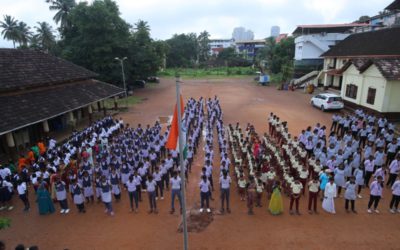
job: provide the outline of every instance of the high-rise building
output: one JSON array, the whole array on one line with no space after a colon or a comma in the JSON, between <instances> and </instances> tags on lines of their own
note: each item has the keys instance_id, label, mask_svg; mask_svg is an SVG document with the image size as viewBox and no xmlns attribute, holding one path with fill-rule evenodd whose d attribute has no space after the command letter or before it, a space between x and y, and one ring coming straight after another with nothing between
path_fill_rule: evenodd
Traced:
<instances>
[{"instance_id":1,"label":"high-rise building","mask_svg":"<svg viewBox=\"0 0 400 250\"><path fill-rule=\"evenodd\" d=\"M271 30L270 36L273 37L278 37L280 33L280 27L278 26L273 26L272 25Z\"/></svg>"},{"instance_id":2,"label":"high-rise building","mask_svg":"<svg viewBox=\"0 0 400 250\"><path fill-rule=\"evenodd\" d=\"M236 41L243 41L252 40L254 39L254 35L253 31L249 30L247 30L243 27L235 27L232 34L232 38Z\"/></svg>"}]
</instances>

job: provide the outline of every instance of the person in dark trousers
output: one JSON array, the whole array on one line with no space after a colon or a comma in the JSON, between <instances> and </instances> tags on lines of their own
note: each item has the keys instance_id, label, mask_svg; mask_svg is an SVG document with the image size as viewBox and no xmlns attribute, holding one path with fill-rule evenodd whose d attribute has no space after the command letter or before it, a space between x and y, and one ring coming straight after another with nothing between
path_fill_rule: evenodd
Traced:
<instances>
[{"instance_id":1,"label":"person in dark trousers","mask_svg":"<svg viewBox=\"0 0 400 250\"><path fill-rule=\"evenodd\" d=\"M30 207L30 205L28 197L28 191L26 185L26 183L21 179L16 183L18 183L17 190L19 197L22 201L24 204L24 210L22 211L26 212L29 211Z\"/></svg>"},{"instance_id":2,"label":"person in dark trousers","mask_svg":"<svg viewBox=\"0 0 400 250\"><path fill-rule=\"evenodd\" d=\"M207 212L211 212L210 208L209 207L209 203L211 186L209 181L206 175L203 175L199 184L200 189L200 193L201 205L200 212L203 212L205 207Z\"/></svg>"},{"instance_id":3,"label":"person in dark trousers","mask_svg":"<svg viewBox=\"0 0 400 250\"><path fill-rule=\"evenodd\" d=\"M223 175L219 180L221 191L221 213L224 213L225 209L225 202L226 204L226 208L228 213L230 213L231 212L229 203L230 195L230 189L231 179L229 175L228 177L228 173L227 171L223 171Z\"/></svg>"},{"instance_id":4,"label":"person in dark trousers","mask_svg":"<svg viewBox=\"0 0 400 250\"><path fill-rule=\"evenodd\" d=\"M378 176L377 179L378 180L373 181L370 186L370 198L368 204L368 213L372 213L371 206L374 205L374 209L375 213L379 213L379 209L378 211L377 208L379 204L379 202L382 196L382 183L383 179L382 176Z\"/></svg>"}]
</instances>

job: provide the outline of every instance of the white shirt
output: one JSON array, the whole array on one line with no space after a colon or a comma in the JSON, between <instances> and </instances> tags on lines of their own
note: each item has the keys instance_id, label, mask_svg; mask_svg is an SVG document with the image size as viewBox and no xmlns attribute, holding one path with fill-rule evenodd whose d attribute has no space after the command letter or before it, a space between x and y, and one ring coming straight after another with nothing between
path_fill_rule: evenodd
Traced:
<instances>
[{"instance_id":1,"label":"white shirt","mask_svg":"<svg viewBox=\"0 0 400 250\"><path fill-rule=\"evenodd\" d=\"M179 190L181 186L181 181L180 177L176 177L176 180L175 178L171 178L170 181L172 187L170 187L174 190Z\"/></svg>"},{"instance_id":2,"label":"white shirt","mask_svg":"<svg viewBox=\"0 0 400 250\"><path fill-rule=\"evenodd\" d=\"M136 191L136 183L133 179L131 183L129 180L124 184L126 184L128 191L128 192L132 192Z\"/></svg>"},{"instance_id":3,"label":"white shirt","mask_svg":"<svg viewBox=\"0 0 400 250\"><path fill-rule=\"evenodd\" d=\"M221 188L224 189L229 189L231 181L231 180L230 176L227 176L226 179L222 176L223 177L220 177L219 181L221 185Z\"/></svg>"},{"instance_id":4,"label":"white shirt","mask_svg":"<svg viewBox=\"0 0 400 250\"><path fill-rule=\"evenodd\" d=\"M23 183L22 183L19 185L17 187L18 194L21 195L25 194L27 189L26 184L24 181Z\"/></svg>"},{"instance_id":5,"label":"white shirt","mask_svg":"<svg viewBox=\"0 0 400 250\"><path fill-rule=\"evenodd\" d=\"M201 192L205 193L209 192L209 188L210 182L208 180L205 182L202 180L199 184L199 185Z\"/></svg>"},{"instance_id":6,"label":"white shirt","mask_svg":"<svg viewBox=\"0 0 400 250\"><path fill-rule=\"evenodd\" d=\"M292 183L291 187L292 189L293 194L300 194L301 191L303 187L304 186L300 183Z\"/></svg>"},{"instance_id":7,"label":"white shirt","mask_svg":"<svg viewBox=\"0 0 400 250\"><path fill-rule=\"evenodd\" d=\"M7 178L6 177L11 175L11 172L9 168L4 167L3 169L0 169L0 175L2 178L3 179Z\"/></svg>"}]
</instances>

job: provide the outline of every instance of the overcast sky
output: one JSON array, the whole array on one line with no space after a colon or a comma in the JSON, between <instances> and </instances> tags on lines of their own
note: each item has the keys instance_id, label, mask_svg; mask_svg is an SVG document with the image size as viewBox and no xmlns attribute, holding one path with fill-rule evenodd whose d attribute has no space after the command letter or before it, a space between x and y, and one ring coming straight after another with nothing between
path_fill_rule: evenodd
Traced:
<instances>
[{"instance_id":1,"label":"overcast sky","mask_svg":"<svg viewBox=\"0 0 400 250\"><path fill-rule=\"evenodd\" d=\"M298 24L307 24L345 23L354 21L363 15L374 16L394 0L116 0L119 6L122 18L133 25L139 19L147 21L151 28L152 37L156 39L167 39L176 33L200 32L206 30L211 34L211 38L231 38L233 29L240 26L253 31L256 38L264 38L270 35L271 26L276 25L280 26L282 33L291 33ZM45 0L0 0L0 18L7 14L27 23L30 27L34 27L38 21L48 21L55 29L57 25L51 20L55 13L49 10ZM12 47L12 43L4 41L1 36L0 41L0 47Z\"/></svg>"}]
</instances>

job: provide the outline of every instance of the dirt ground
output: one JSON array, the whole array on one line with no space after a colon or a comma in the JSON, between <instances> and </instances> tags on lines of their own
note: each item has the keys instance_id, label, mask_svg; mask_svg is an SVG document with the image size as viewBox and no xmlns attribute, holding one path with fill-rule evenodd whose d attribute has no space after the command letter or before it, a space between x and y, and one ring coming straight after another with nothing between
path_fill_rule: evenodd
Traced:
<instances>
[{"instance_id":1,"label":"dirt ground","mask_svg":"<svg viewBox=\"0 0 400 250\"><path fill-rule=\"evenodd\" d=\"M247 215L246 204L239 199L234 184L231 190L231 205L232 213L228 215L214 215L214 219L203 232L189 234L189 249L386 249L400 249L398 238L400 231L400 215L389 214L388 205L391 196L389 190L385 190L384 198L380 204L381 214L367 214L366 210L368 195L367 190L362 190L363 198L356 201L357 215L345 213L343 197L336 199L336 215L325 214L319 206L320 215L308 215L306 206L307 196L300 199L302 216L291 216L288 212L288 198L284 198L285 213L279 216L272 216L267 211L267 202L264 198L262 208L256 208L254 217ZM87 214L79 214L71 202L72 211L67 215L54 214L40 217L31 192L31 212L22 213L22 202L14 198L15 209L11 212L0 212L0 216L7 216L13 220L10 228L0 231L0 239L6 242L9 250L19 243L27 245L37 245L42 249L181 249L183 245L183 234L177 232L181 219L179 214L169 215L170 194L162 201L158 201L159 215L146 214L149 207L147 199L139 205L139 214L129 213L128 196L124 192L121 203L113 203L116 214L113 218L103 214L103 204L87 205ZM310 96L300 92L277 91L274 87L266 87L258 86L249 79L187 80L183 79L182 90L184 98L212 97L216 94L220 99L225 124L240 122L243 128L248 121L254 124L258 133L267 132L267 117L270 112L274 112L288 122L290 132L296 136L304 127L318 123L330 125L331 113L323 113L309 105ZM135 126L139 123L152 125L158 117L171 115L175 99L175 90L174 79L163 79L159 85L137 91L135 94L146 99L134 107L127 113L122 115L125 121ZM198 154L195 158L193 170L190 175L187 190L187 203L189 208L200 202L198 183L204 155ZM212 196L216 199L210 203L214 210L220 208L218 187ZM219 166L214 173L216 179Z\"/></svg>"}]
</instances>

